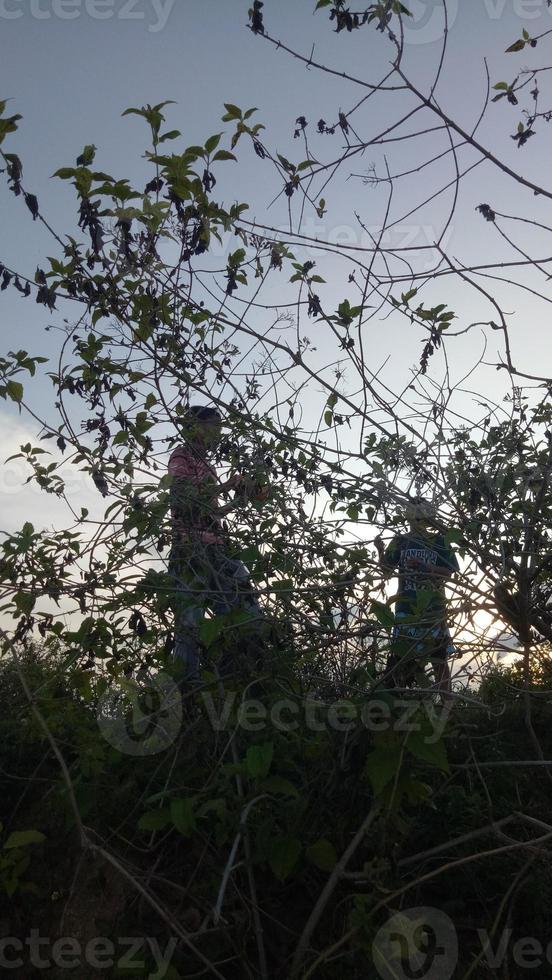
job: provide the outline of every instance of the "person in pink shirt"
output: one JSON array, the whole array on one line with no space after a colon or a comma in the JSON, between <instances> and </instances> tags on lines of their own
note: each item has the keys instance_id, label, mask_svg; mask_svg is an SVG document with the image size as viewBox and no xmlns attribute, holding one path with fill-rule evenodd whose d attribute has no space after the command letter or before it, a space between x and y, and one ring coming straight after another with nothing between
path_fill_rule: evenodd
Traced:
<instances>
[{"instance_id":1,"label":"person in pink shirt","mask_svg":"<svg viewBox=\"0 0 552 980\"><path fill-rule=\"evenodd\" d=\"M221 505L221 497L232 491L242 489L243 478L236 475L225 481L219 480L215 467L209 460L221 439L222 418L215 408L192 405L185 416L185 442L174 449L168 462L168 472L171 477L170 498L173 539L168 568L176 580L175 625L175 641L174 656L185 663L185 679L194 681L199 679L200 651L198 628L206 607L217 616L236 609L248 611L251 621L260 619L263 614L252 588L248 570L240 560L231 556L230 543L222 519L236 507L233 500Z\"/></svg>"}]
</instances>

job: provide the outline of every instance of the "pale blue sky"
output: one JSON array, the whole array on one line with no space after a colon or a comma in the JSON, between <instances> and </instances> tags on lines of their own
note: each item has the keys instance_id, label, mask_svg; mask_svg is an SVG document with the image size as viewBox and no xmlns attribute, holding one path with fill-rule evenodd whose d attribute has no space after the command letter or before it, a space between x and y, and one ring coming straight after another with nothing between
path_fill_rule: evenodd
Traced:
<instances>
[{"instance_id":1,"label":"pale blue sky","mask_svg":"<svg viewBox=\"0 0 552 980\"><path fill-rule=\"evenodd\" d=\"M339 109L349 110L359 98L359 89L302 65L246 29L248 3L241 0L131 0L0 0L0 97L10 97L10 110L23 114L19 132L3 145L23 158L25 187L37 194L42 210L59 233L75 232L73 191L69 184L50 179L57 167L71 165L86 143L96 143L98 168L142 182L150 176L140 156L147 144L146 127L135 117L120 119L123 108L174 98L177 104L167 109L169 127L182 129L184 146L225 128L220 121L224 101L258 108L257 119L268 125L263 137L270 147L297 161L304 156L293 136L295 117L306 116L314 152L324 158L338 153L342 141L314 135L318 118L334 121ZM546 63L545 48L515 56L503 52L525 26L534 34L552 28L552 11L543 0L452 0L448 63L437 95L443 109L469 129L481 108L485 87L484 56L488 58L492 82L511 78L522 65ZM391 47L372 29L335 35L323 10L313 17L314 0L265 0L264 15L268 32L307 56L315 42L315 58L357 76L377 80L391 57ZM502 255L495 230L475 214L475 205L487 201L499 210L536 213L533 194L520 189L512 199L512 184L484 163L465 180L446 246L449 254L474 263ZM351 243L362 239L353 212L357 209L367 226L379 226L386 196L347 174L365 172L370 163L383 164L383 149L375 148L346 169L328 198L328 214L321 224L307 216L303 231ZM3 183L0 189L0 261L32 277L44 255L58 255L57 247ZM252 216L278 227L285 223L285 201L265 209L279 188L275 174L256 157L249 146L238 144L239 164L225 164L218 175L220 198L250 201ZM425 197L451 169L450 160L397 187L393 214L400 220L390 244L427 244L451 202L451 194L405 220L400 216ZM551 365L548 307L501 286L505 306L511 302L514 359L520 369L544 371ZM521 115L503 102L491 108L478 137L502 159L538 181L548 178L547 131L521 152L510 138ZM0 317L4 349L23 347L35 354L51 354L56 337L42 328L56 318L10 289L0 294ZM366 337L366 350L377 365L390 355L387 377L403 384L420 349L420 333L409 333L404 319L374 320ZM423 88L432 76L442 31L436 0L413 0L411 7L416 16L407 38L407 68ZM493 311L468 289L439 280L427 291L427 299L450 304L460 314L459 328L472 319L490 319ZM375 134L400 114L402 96L372 102L352 120L362 135ZM404 150L400 144L385 149L392 169L401 169L447 147L445 136L439 134ZM328 258L318 260L328 284L319 291L329 309L347 295L344 267ZM481 348L481 338L473 333L454 347L454 371L460 376ZM505 379L491 368L481 371L477 389L500 398ZM16 407L0 404L0 418L14 425L9 447L20 440ZM532 230L523 240L542 257L551 251L546 233L539 239ZM323 330L306 322L317 342L321 363L332 352ZM49 382L37 382L33 404L43 404L50 392ZM74 309L60 303L59 317L73 317ZM549 202L543 201L536 216L545 221ZM497 335L491 335L490 359L496 359ZM539 287L548 288L541 275Z\"/></svg>"}]
</instances>

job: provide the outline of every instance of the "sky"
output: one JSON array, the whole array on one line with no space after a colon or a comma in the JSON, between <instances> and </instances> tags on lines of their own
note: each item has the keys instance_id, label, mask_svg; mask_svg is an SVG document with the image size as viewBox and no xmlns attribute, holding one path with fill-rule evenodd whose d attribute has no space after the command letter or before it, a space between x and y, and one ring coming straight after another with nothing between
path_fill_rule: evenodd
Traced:
<instances>
[{"instance_id":1,"label":"sky","mask_svg":"<svg viewBox=\"0 0 552 980\"><path fill-rule=\"evenodd\" d=\"M260 107L255 118L267 125L266 140L272 148L296 156L299 148L292 138L296 115L306 115L312 132L318 117L334 118L338 108L349 108L359 96L352 83L340 83L306 67L254 35L246 28L248 3L239 0L0 0L1 96L11 99L9 107L23 116L17 136L4 144L23 158L25 185L33 189L54 228L63 232L74 222L72 188L50 176L62 165L70 165L86 143L98 146L96 165L116 174L136 174L147 133L137 118L120 119L124 108L174 98L176 105L168 108L169 124L182 130L186 146L224 128L220 123L224 102ZM477 117L484 91L483 57L488 57L492 80L512 77L514 61L502 51L526 26L533 34L552 27L552 11L544 0L484 0L460 5L458 0L449 0L450 37L447 67L438 96L444 110L466 127ZM390 48L373 29L335 35L323 9L313 16L314 0L265 0L264 15L270 33L308 56L314 43L315 58L364 78L375 79L390 59ZM453 222L446 244L451 253L485 260L491 246L481 219L468 211L468 203L492 197L498 209L508 210L512 187L486 164L468 177L459 220ZM360 242L361 232L352 212L357 208L370 228L381 220L381 201L358 180L343 177L322 223L308 216L301 230L344 242ZM4 185L0 199L3 261L30 273L53 244ZM407 62L418 82L429 77L439 51L442 23L440 0L412 0L415 17L407 35ZM283 223L284 211L278 206L266 211L276 183L259 181L259 161L244 147L229 179L228 193L251 203L250 215ZM39 329L45 319L10 291L0 297L4 338L48 346L49 338ZM491 112L478 136L507 162L519 165L520 155L510 137L519 117L500 102ZM428 244L433 235L448 201L402 220L391 236L393 244ZM524 153L523 170L537 180L546 178L547 158L541 143L540 152ZM426 182L407 182L398 196L397 214L406 207L409 191L416 199L437 174L430 170ZM380 101L359 129L372 132L387 122L388 103ZM543 351L537 331L524 352ZM377 154L372 153L352 169L362 173ZM523 63L543 60L539 49L523 57ZM329 144L312 141L324 153Z\"/></svg>"},{"instance_id":2,"label":"sky","mask_svg":"<svg viewBox=\"0 0 552 980\"><path fill-rule=\"evenodd\" d=\"M221 121L225 102L258 109L254 118L267 126L262 139L290 159L301 158L299 142L292 139L297 116L306 116L313 152L327 157L341 145L315 135L317 119L332 120L358 102L360 90L349 81L327 77L252 33L246 28L248 3L241 0L0 0L0 98L10 98L9 110L23 115L18 133L4 142L4 150L18 153L24 164L24 186L36 194L43 211L58 234L76 233L73 188L51 176L59 167L72 165L86 143L98 146L95 164L105 171L138 180L148 173L141 155L147 145L147 130L137 117L120 118L124 108L173 99L176 105L167 107L168 127L181 129L185 146L225 129ZM542 0L449 0L449 42L446 68L436 93L441 108L466 128L472 127L483 105L486 57L492 82L510 80L522 65L547 63L543 46L517 57L503 52L526 29L534 36L552 28L552 9ZM263 10L267 31L300 53L355 76L373 81L380 77L390 60L391 48L372 28L336 35L324 9L314 15L315 0L266 0ZM300 231L346 245L359 245L365 240L354 211L373 232L382 224L386 196L350 174L367 175L372 162L381 170L386 155L392 172L418 163L447 145L442 135L431 135L404 150L405 143L373 148L350 165L327 195L327 213L322 220L307 214ZM475 209L483 201L506 213L535 214L535 199L530 191L516 188L486 163L467 176L444 244L450 257L471 262L493 261L511 254ZM392 213L395 224L387 240L390 246L430 244L435 238L452 201L452 193L404 218L452 168L449 160L397 184ZM0 186L0 261L32 278L46 255L59 255L59 248L3 182ZM225 202L249 201L248 218L285 229L287 204L281 197L269 207L279 187L249 147L238 144L238 164L226 164L218 183ZM497 291L511 316L514 361L521 370L544 372L552 368L548 306L528 293L500 284ZM68 305L52 316L11 289L0 293L0 322L3 347L52 357L60 335L44 329L50 322L75 315ZM520 152L510 137L522 115L503 101L491 107L477 135L506 164L520 167L535 182L547 182L549 157L545 132ZM411 0L412 21L407 23L405 63L421 89L429 85L439 54L443 28L441 0ZM364 342L375 368L388 361L386 378L406 384L420 349L420 336L406 331L403 319L374 320ZM19 527L31 505L37 524L54 525L61 519L56 501L22 484L22 466L16 461L4 467L0 487L3 531ZM457 310L459 329L473 320L490 320L492 311L479 295L460 283L438 280L428 285L428 298ZM11 404L0 402L0 421L5 459L24 441L35 440L38 425ZM370 103L353 118L362 135L379 133L400 110L400 100L382 98ZM333 308L346 296L345 268L334 259L312 254L327 283L319 289L324 303ZM452 374L460 378L483 349L482 332L472 331L454 347ZM479 368L476 390L500 401L508 386L493 366ZM550 250L548 233L516 228L522 244L543 258ZM38 411L52 399L47 367L28 393L31 407ZM317 343L321 365L331 355L331 345L321 326L305 323ZM83 480L73 486L83 506L98 506L96 492ZM487 356L496 362L497 338L491 334ZM543 200L536 213L545 222L550 203ZM549 291L545 275L537 273L538 287ZM466 150L464 163L475 161L474 151Z\"/></svg>"}]
</instances>

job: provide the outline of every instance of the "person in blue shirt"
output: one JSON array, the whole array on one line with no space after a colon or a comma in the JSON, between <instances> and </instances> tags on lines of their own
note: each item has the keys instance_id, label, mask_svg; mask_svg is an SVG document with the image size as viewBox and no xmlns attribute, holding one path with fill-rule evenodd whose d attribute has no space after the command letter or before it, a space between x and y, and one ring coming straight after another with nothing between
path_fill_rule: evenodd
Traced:
<instances>
[{"instance_id":1,"label":"person in blue shirt","mask_svg":"<svg viewBox=\"0 0 552 980\"><path fill-rule=\"evenodd\" d=\"M406 514L410 526L409 531L395 536L385 549L380 535L374 541L379 554L380 564L385 577L390 577L398 571L398 593L395 599L395 618L388 669L396 682L398 678L409 678L419 666L431 661L440 693L447 698L451 693L451 676L448 660L454 651L446 617L447 612L445 590L446 583L459 568L456 556L442 534L433 528L437 512L432 503L418 496L409 503Z\"/></svg>"}]
</instances>

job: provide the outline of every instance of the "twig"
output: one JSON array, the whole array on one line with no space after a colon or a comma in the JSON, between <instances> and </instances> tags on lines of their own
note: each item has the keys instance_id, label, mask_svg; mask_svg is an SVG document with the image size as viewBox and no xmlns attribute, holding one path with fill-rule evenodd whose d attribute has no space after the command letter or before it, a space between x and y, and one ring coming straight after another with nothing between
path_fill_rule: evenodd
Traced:
<instances>
[{"instance_id":1,"label":"twig","mask_svg":"<svg viewBox=\"0 0 552 980\"><path fill-rule=\"evenodd\" d=\"M221 883L217 899L213 913L213 921L216 926L219 922L226 889L233 869L236 855L245 827L248 815L253 805L260 800L266 798L268 794L263 794L256 797L249 802L242 812L240 819L239 829L232 846L227 862Z\"/></svg>"},{"instance_id":2,"label":"twig","mask_svg":"<svg viewBox=\"0 0 552 980\"><path fill-rule=\"evenodd\" d=\"M290 974L292 978L297 976L302 963L307 946L323 912L345 869L371 825L381 810L381 801L376 801L373 805L351 842L335 866L311 913L298 943L293 959Z\"/></svg>"}]
</instances>

